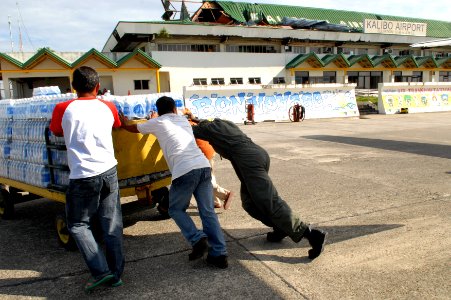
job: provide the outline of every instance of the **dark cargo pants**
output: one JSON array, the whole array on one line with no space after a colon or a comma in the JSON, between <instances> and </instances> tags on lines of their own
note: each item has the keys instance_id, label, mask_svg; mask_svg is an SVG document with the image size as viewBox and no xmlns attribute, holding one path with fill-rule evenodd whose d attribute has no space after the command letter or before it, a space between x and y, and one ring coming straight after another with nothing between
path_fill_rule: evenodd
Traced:
<instances>
[{"instance_id":1,"label":"dark cargo pants","mask_svg":"<svg viewBox=\"0 0 451 300\"><path fill-rule=\"evenodd\" d=\"M268 174L270 163L270 159L267 151L255 144L249 143L244 150L234 154L230 159L237 175L241 182L241 186L240 195L241 193L242 206L247 213L254 218L260 221L265 225L284 232L295 242L299 242L302 238L304 231L308 228L308 224L304 223L297 214L293 213L289 206L279 195Z\"/></svg>"}]
</instances>

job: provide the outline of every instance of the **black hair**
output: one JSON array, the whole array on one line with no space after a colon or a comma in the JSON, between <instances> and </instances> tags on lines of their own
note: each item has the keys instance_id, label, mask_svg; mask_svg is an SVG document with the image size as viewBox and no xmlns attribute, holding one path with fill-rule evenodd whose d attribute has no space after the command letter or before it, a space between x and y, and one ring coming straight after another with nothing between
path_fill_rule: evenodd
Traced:
<instances>
[{"instance_id":1,"label":"black hair","mask_svg":"<svg viewBox=\"0 0 451 300\"><path fill-rule=\"evenodd\" d=\"M99 78L98 74L94 69L87 66L81 66L74 71L72 85L75 90L80 93L88 93L94 91L94 90L99 82Z\"/></svg>"},{"instance_id":2,"label":"black hair","mask_svg":"<svg viewBox=\"0 0 451 300\"><path fill-rule=\"evenodd\" d=\"M168 113L173 113L176 106L174 101L173 98L166 96L162 96L164 97L160 97L156 102L157 111L160 116L165 114Z\"/></svg>"}]
</instances>

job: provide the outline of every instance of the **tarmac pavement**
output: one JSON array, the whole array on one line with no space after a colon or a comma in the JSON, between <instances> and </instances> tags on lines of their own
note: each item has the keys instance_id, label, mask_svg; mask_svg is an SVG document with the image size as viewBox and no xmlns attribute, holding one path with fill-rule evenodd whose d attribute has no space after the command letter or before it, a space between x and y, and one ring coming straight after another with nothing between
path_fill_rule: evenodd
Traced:
<instances>
[{"instance_id":1,"label":"tarmac pavement","mask_svg":"<svg viewBox=\"0 0 451 300\"><path fill-rule=\"evenodd\" d=\"M219 183L236 194L230 210L216 209L226 236L229 255L229 269L222 270L209 267L204 259L188 262L189 246L172 220L161 220L156 209L124 209L126 266L123 278L125 285L117 288L102 287L87 296L82 289L90 275L79 253L66 251L58 246L55 235L54 215L63 210L63 205L46 199L35 200L16 205L16 220L0 220L0 299L75 299L94 298L117 299L441 299L451 299L451 235L451 112L440 113L393 115L371 115L360 118L306 120L300 123L260 123L241 127L254 141L266 149L271 157L270 175L282 198L306 221L326 230L329 234L325 252L313 262L307 258L308 243L304 240L297 244L287 238L276 244L266 242L267 227L250 217L241 207L239 196L239 182L229 161L216 157L216 174ZM194 204L189 210L196 223L201 224Z\"/></svg>"}]
</instances>

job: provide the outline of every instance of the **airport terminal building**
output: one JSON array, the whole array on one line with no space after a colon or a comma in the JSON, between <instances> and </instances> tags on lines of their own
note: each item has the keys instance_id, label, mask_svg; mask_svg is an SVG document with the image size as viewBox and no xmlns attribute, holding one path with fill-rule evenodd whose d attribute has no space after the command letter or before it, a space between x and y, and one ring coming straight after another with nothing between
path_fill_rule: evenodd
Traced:
<instances>
[{"instance_id":1,"label":"airport terminal building","mask_svg":"<svg viewBox=\"0 0 451 300\"><path fill-rule=\"evenodd\" d=\"M81 64L90 65L96 68L101 76L101 85L117 95L169 92L182 93L185 87L228 87L238 85L257 85L264 89L271 86L296 85L300 86L337 83L342 84L354 83L357 89L377 89L379 83L410 82L451 82L451 22L364 13L351 11L268 4L256 4L228 1L204 1L199 9L190 16L183 12L179 21L170 18L175 12L166 6L162 21L128 22L118 22L101 51L93 49L87 53L58 53L43 48L37 53L0 53L0 74L4 83L4 97L18 98L30 95L33 87L57 84L63 91L69 86L72 71Z\"/></svg>"}]
</instances>

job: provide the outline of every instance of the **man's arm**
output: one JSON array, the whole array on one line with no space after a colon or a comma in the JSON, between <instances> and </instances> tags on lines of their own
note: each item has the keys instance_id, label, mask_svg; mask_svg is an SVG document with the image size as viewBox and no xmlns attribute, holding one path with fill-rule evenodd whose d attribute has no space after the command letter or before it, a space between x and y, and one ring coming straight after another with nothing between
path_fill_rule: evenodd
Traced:
<instances>
[{"instance_id":1,"label":"man's arm","mask_svg":"<svg viewBox=\"0 0 451 300\"><path fill-rule=\"evenodd\" d=\"M130 132L135 133L140 133L138 129L137 128L137 124L127 124L127 119L123 114L122 112L119 112L119 116L121 123L121 128L122 128Z\"/></svg>"},{"instance_id":2,"label":"man's arm","mask_svg":"<svg viewBox=\"0 0 451 300\"><path fill-rule=\"evenodd\" d=\"M198 124L201 120L193 115L191 111L189 109L185 108L184 113L188 118L188 120L194 122L192 123Z\"/></svg>"}]
</instances>

